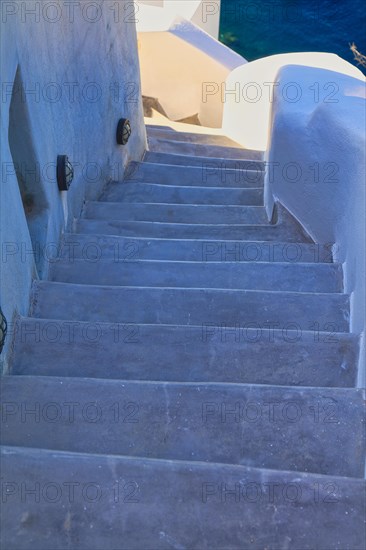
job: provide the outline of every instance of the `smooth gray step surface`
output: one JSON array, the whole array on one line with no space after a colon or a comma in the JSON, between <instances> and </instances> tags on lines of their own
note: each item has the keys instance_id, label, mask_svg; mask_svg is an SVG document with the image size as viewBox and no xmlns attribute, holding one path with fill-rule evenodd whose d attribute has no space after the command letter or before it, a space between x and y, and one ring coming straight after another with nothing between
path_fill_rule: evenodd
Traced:
<instances>
[{"instance_id":1,"label":"smooth gray step surface","mask_svg":"<svg viewBox=\"0 0 366 550\"><path fill-rule=\"evenodd\" d=\"M257 188L263 186L264 176L264 167L263 163L255 162L248 163L249 168L245 167L248 165L242 163L229 166L223 162L204 159L198 159L196 166L168 164L159 164L155 162L130 162L125 173L125 180L129 182L146 182L177 186L221 187L250 188Z\"/></svg>"},{"instance_id":2,"label":"smooth gray step surface","mask_svg":"<svg viewBox=\"0 0 366 550\"><path fill-rule=\"evenodd\" d=\"M84 217L88 219L133 221L147 221L169 223L178 223L194 225L197 224L234 224L253 225L268 224L268 219L264 206L233 206L211 205L173 204L140 203L132 204L127 204L116 202L95 202L91 201L86 204L84 211Z\"/></svg>"},{"instance_id":3,"label":"smooth gray step surface","mask_svg":"<svg viewBox=\"0 0 366 550\"><path fill-rule=\"evenodd\" d=\"M252 160L252 155L250 150L243 149L236 147L231 147L216 145L211 145L196 143L190 143L186 141L179 141L179 134L176 139L167 139L148 136L148 148L150 151L161 152L184 155L191 156L222 158L246 160ZM257 151L254 156L257 157Z\"/></svg>"},{"instance_id":4,"label":"smooth gray step surface","mask_svg":"<svg viewBox=\"0 0 366 550\"><path fill-rule=\"evenodd\" d=\"M301 229L285 224L252 225L236 224L192 224L137 221L106 220L78 219L75 225L76 233L118 235L126 237L174 239L209 240L214 242L240 240L284 241L295 243L311 242Z\"/></svg>"},{"instance_id":5,"label":"smooth gray step surface","mask_svg":"<svg viewBox=\"0 0 366 550\"><path fill-rule=\"evenodd\" d=\"M311 331L303 331L296 323L287 325L281 330L257 327L250 324L231 327L223 323L217 326L205 322L198 327L153 325L86 323L57 320L25 318L17 321L11 375L31 375L167 381L196 382L231 382L261 384L329 387L354 387L356 383L359 339L356 335L321 331L316 327Z\"/></svg>"},{"instance_id":6,"label":"smooth gray step surface","mask_svg":"<svg viewBox=\"0 0 366 550\"><path fill-rule=\"evenodd\" d=\"M229 188L224 189L220 188L171 186L162 185L154 183L128 183L124 182L122 183L113 183L108 186L103 193L100 200L117 202L122 201L126 203L157 203L211 205L251 205L258 206L263 205L263 188L252 188L247 189Z\"/></svg>"},{"instance_id":7,"label":"smooth gray step surface","mask_svg":"<svg viewBox=\"0 0 366 550\"><path fill-rule=\"evenodd\" d=\"M162 130L174 132L177 131L170 126L166 125L154 124L149 121L150 120L145 120L145 126L146 130L152 129L155 130Z\"/></svg>"},{"instance_id":8,"label":"smooth gray step surface","mask_svg":"<svg viewBox=\"0 0 366 550\"><path fill-rule=\"evenodd\" d=\"M82 260L65 260L54 263L51 268L50 280L69 283L123 286L201 288L210 288L310 292L343 292L343 271L341 264L299 264L267 262L188 262L145 260L116 261L115 259L106 259L93 262Z\"/></svg>"},{"instance_id":9,"label":"smooth gray step surface","mask_svg":"<svg viewBox=\"0 0 366 550\"><path fill-rule=\"evenodd\" d=\"M209 134L205 134L190 132L175 131L173 128L167 129L163 127L152 126L146 125L146 130L148 137L160 139L165 139L196 144L211 145L216 145L224 147L234 147L242 149L241 145L224 135Z\"/></svg>"},{"instance_id":10,"label":"smooth gray step surface","mask_svg":"<svg viewBox=\"0 0 366 550\"><path fill-rule=\"evenodd\" d=\"M40 281L35 281L33 289L30 314L39 318L64 319L97 322L188 325L202 325L202 323L227 324L234 326L239 323L257 323L265 329L265 324L281 329L289 323L297 323L301 330L313 330L313 326L319 326L321 330L330 330L336 332L349 332L349 296L342 294L306 293L234 290L125 287L83 285Z\"/></svg>"},{"instance_id":11,"label":"smooth gray step surface","mask_svg":"<svg viewBox=\"0 0 366 550\"><path fill-rule=\"evenodd\" d=\"M100 455L89 455L7 447L2 450L3 481L14 483L8 490L16 493L8 496L2 506L1 545L8 550L63 550L68 547L77 550L98 550L102 548L118 550L160 549L207 550L222 548L230 550L271 548L313 550L317 548L331 550L363 550L365 546L364 501L365 482L361 480L338 477L275 471L227 465L142 459ZM21 483L28 487L39 487L47 494L37 502L31 495L21 499ZM53 495L50 479L60 491L60 498L55 502L49 503Z\"/></svg>"},{"instance_id":12,"label":"smooth gray step surface","mask_svg":"<svg viewBox=\"0 0 366 550\"><path fill-rule=\"evenodd\" d=\"M94 379L21 376L7 376L2 379L1 391L3 410L1 421L2 444L8 446L24 446L66 451L135 456L173 460L191 460L239 464L253 467L355 477L363 477L364 469L365 435L364 390L331 388L299 388L260 386L237 384L204 384L140 382ZM343 449L340 454L334 449Z\"/></svg>"},{"instance_id":13,"label":"smooth gray step surface","mask_svg":"<svg viewBox=\"0 0 366 550\"><path fill-rule=\"evenodd\" d=\"M157 222L109 220L94 220L80 219L76 221L74 229L76 233L94 233L125 236L139 237L210 240L241 240L284 241L298 243L314 243L298 222L280 205L276 205L273 223L264 225L225 224L225 223L206 224L198 223L192 224Z\"/></svg>"},{"instance_id":14,"label":"smooth gray step surface","mask_svg":"<svg viewBox=\"0 0 366 550\"><path fill-rule=\"evenodd\" d=\"M146 151L143 158L143 162L165 165L170 165L190 167L198 167L210 174L216 171L221 175L221 181L226 182L225 177L225 171L232 169L247 175L250 180L254 179L261 182L260 174L264 175L266 169L266 164L262 157L262 152L258 156L256 152L250 151L250 156L248 153L248 160L244 160L225 158L213 158L202 156L189 156L182 154L155 152L156 151Z\"/></svg>"},{"instance_id":15,"label":"smooth gray step surface","mask_svg":"<svg viewBox=\"0 0 366 550\"><path fill-rule=\"evenodd\" d=\"M62 258L72 261L78 259L83 259L88 262L111 258L118 262L125 260L164 260L218 262L243 262L247 261L264 262L287 262L293 264L301 262L310 263L332 263L332 245L321 245L313 243L296 243L257 241L220 241L164 239L119 237L114 235L86 234L67 233L59 247L56 259L48 258L52 262Z\"/></svg>"}]
</instances>

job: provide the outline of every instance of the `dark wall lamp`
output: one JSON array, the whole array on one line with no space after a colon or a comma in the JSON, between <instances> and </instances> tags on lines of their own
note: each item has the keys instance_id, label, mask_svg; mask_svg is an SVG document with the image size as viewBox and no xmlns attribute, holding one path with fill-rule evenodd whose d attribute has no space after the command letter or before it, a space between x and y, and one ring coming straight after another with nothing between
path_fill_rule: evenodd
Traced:
<instances>
[{"instance_id":1,"label":"dark wall lamp","mask_svg":"<svg viewBox=\"0 0 366 550\"><path fill-rule=\"evenodd\" d=\"M0 354L2 350L4 345L7 332L7 322L5 317L0 307Z\"/></svg>"},{"instance_id":2,"label":"dark wall lamp","mask_svg":"<svg viewBox=\"0 0 366 550\"><path fill-rule=\"evenodd\" d=\"M126 145L128 142L132 132L130 121L127 119L123 118L119 120L117 127L116 140L117 138L117 144L122 145Z\"/></svg>"},{"instance_id":3,"label":"dark wall lamp","mask_svg":"<svg viewBox=\"0 0 366 550\"><path fill-rule=\"evenodd\" d=\"M70 186L74 176L73 168L66 155L59 155L57 158L57 180L58 186L60 191L67 191Z\"/></svg>"}]
</instances>

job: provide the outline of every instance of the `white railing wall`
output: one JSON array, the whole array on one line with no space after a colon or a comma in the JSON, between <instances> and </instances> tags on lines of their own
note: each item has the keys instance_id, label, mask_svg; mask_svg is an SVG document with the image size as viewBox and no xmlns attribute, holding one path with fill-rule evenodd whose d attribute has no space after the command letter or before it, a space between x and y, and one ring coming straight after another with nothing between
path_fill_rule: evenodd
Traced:
<instances>
[{"instance_id":1,"label":"white railing wall","mask_svg":"<svg viewBox=\"0 0 366 550\"><path fill-rule=\"evenodd\" d=\"M265 201L269 218L275 201L281 202L301 223L317 243L334 243L333 251L335 259L343 264L344 274L344 290L351 295L351 331L362 336L364 343L365 319L365 238L366 234L365 211L365 156L366 152L365 131L366 109L365 81L362 77L356 78L330 70L292 65L281 68L276 78L278 83L275 89L271 112L265 188ZM298 93L298 100L291 100L282 93L284 86L290 84ZM361 355L359 384L364 386L364 349ZM337 327L320 327L335 333Z\"/></svg>"}]
</instances>

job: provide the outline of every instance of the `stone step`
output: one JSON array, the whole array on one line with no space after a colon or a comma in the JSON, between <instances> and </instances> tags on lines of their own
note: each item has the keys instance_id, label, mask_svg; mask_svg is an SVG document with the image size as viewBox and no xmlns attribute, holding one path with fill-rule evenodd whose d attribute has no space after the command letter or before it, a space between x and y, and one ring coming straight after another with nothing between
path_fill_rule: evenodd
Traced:
<instances>
[{"instance_id":1,"label":"stone step","mask_svg":"<svg viewBox=\"0 0 366 550\"><path fill-rule=\"evenodd\" d=\"M254 162L248 163L249 168L242 163L229 166L218 161L203 159L202 161L198 160L196 165L191 165L187 162L183 164L162 164L154 162L130 162L125 172L125 181L128 182L156 183L164 185L233 188L257 188L263 186L264 176L264 167L263 163Z\"/></svg>"},{"instance_id":2,"label":"stone step","mask_svg":"<svg viewBox=\"0 0 366 550\"><path fill-rule=\"evenodd\" d=\"M175 154L213 158L219 158L239 160L258 160L258 152L254 151L254 159L250 150L235 147L231 147L216 145L212 145L200 143L190 143L186 141L179 141L179 135L175 141L169 137L168 139L160 138L155 138L150 135L148 138L148 149L151 151ZM262 155L259 159L262 160Z\"/></svg>"},{"instance_id":3,"label":"stone step","mask_svg":"<svg viewBox=\"0 0 366 550\"><path fill-rule=\"evenodd\" d=\"M107 221L78 219L75 224L75 232L80 233L87 233L139 237L208 240L239 240L284 241L298 243L314 243L299 223L281 206L277 204L274 223L265 225L241 225L215 224L193 224L135 221L123 221L110 219Z\"/></svg>"},{"instance_id":4,"label":"stone step","mask_svg":"<svg viewBox=\"0 0 366 550\"><path fill-rule=\"evenodd\" d=\"M291 227L280 225L260 225L194 224L152 222L140 221L100 220L80 219L75 222L75 229L76 233L93 234L99 234L129 237L134 238L156 238L194 240L229 241L238 240L245 241L249 240L276 241L286 241L296 243L310 242L301 230L296 231Z\"/></svg>"},{"instance_id":5,"label":"stone step","mask_svg":"<svg viewBox=\"0 0 366 550\"><path fill-rule=\"evenodd\" d=\"M239 149L241 154L245 154L245 159L256 160L263 160L264 155L264 151L261 151L246 149L239 143L223 135L213 135L197 133L175 131L171 128L156 127L146 126L148 139L154 138L160 140L170 140L187 143L209 146L220 146L219 152L224 152L224 148Z\"/></svg>"},{"instance_id":6,"label":"stone step","mask_svg":"<svg viewBox=\"0 0 366 550\"><path fill-rule=\"evenodd\" d=\"M216 325L203 322L201 326L181 326L90 323L43 319L26 318L18 320L15 327L15 339L11 374L119 379L192 382L221 382L326 387L354 387L356 383L359 339L355 334L333 333L331 327L325 332L314 326L312 331L303 331L297 322L285 324L277 329L265 328L248 323L230 327L229 318Z\"/></svg>"},{"instance_id":7,"label":"stone step","mask_svg":"<svg viewBox=\"0 0 366 550\"><path fill-rule=\"evenodd\" d=\"M174 548L196 550L253 548L257 549L272 548L314 550L315 548L331 550L363 550L365 546L364 519L364 498L365 482L359 479L269 470L230 465L144 459L115 456L68 453L26 448L5 447L2 452L4 498L2 506L2 547L11 550L43 550L71 548L75 550L98 550L102 548L123 550L164 549ZM26 488L39 490L39 498L26 492Z\"/></svg>"},{"instance_id":8,"label":"stone step","mask_svg":"<svg viewBox=\"0 0 366 550\"><path fill-rule=\"evenodd\" d=\"M51 264L50 280L70 283L124 286L198 288L207 288L261 290L332 293L343 292L343 273L341 264L317 264L262 262L186 262L151 260L127 260L106 259L93 262L82 260L71 260L65 259Z\"/></svg>"},{"instance_id":9,"label":"stone step","mask_svg":"<svg viewBox=\"0 0 366 550\"><path fill-rule=\"evenodd\" d=\"M266 262L281 262L296 263L300 262L313 263L332 263L332 245L325 245L302 243L255 241L217 241L141 238L120 237L112 235L66 233L63 238L58 251L58 258L66 259L71 262L75 259L84 259L87 263L102 259L112 258L116 261L127 260L156 260L220 262L243 262L247 261Z\"/></svg>"},{"instance_id":10,"label":"stone step","mask_svg":"<svg viewBox=\"0 0 366 550\"><path fill-rule=\"evenodd\" d=\"M3 445L45 448L52 450L167 459L217 462L272 469L355 477L363 477L365 441L364 390L332 388L298 388L229 384L220 384L137 382L98 379L19 376L4 376L1 388L2 405L1 436ZM343 449L338 454L334 449Z\"/></svg>"},{"instance_id":11,"label":"stone step","mask_svg":"<svg viewBox=\"0 0 366 550\"><path fill-rule=\"evenodd\" d=\"M154 129L159 130L159 129L167 131L176 132L177 130L171 126L167 125L160 124L156 124L149 122L152 120L148 117L145 117L145 127L147 132L150 129Z\"/></svg>"},{"instance_id":12,"label":"stone step","mask_svg":"<svg viewBox=\"0 0 366 550\"><path fill-rule=\"evenodd\" d=\"M146 125L147 138L164 139L196 144L211 145L243 149L243 147L238 143L224 135L177 131L172 128Z\"/></svg>"},{"instance_id":13,"label":"stone step","mask_svg":"<svg viewBox=\"0 0 366 550\"><path fill-rule=\"evenodd\" d=\"M213 323L218 326L223 322L233 326L244 323L256 323L263 327L267 326L280 327L288 323L296 323L303 330L313 330L313 326L319 326L321 330L329 330L335 332L349 332L349 296L342 294L303 293L237 290L231 290L136 287L123 287L70 284L35 280L32 299L31 314L38 318L45 318L97 322L182 325L196 325L200 326L204 323Z\"/></svg>"},{"instance_id":14,"label":"stone step","mask_svg":"<svg viewBox=\"0 0 366 550\"><path fill-rule=\"evenodd\" d=\"M258 206L263 205L263 188L250 188L246 189L232 188L197 187L189 186L170 186L153 183L142 183L138 182L134 183L118 183L114 182L107 187L99 200L117 202L121 201L127 203L155 203L209 205L245 205Z\"/></svg>"},{"instance_id":15,"label":"stone step","mask_svg":"<svg viewBox=\"0 0 366 550\"><path fill-rule=\"evenodd\" d=\"M215 172L221 176L220 181L226 183L225 177L229 169L234 170L240 174L243 174L243 181L246 174L249 181L256 181L261 182L266 169L266 162L260 158L256 159L257 155L253 155L253 159L244 160L223 158L213 158L202 156L191 156L176 154L151 151L146 151L143 160L146 163L153 163L165 165L183 166L190 167L199 167L204 173L206 181L208 176L214 175ZM235 180L239 180L240 176L238 175Z\"/></svg>"},{"instance_id":16,"label":"stone step","mask_svg":"<svg viewBox=\"0 0 366 550\"><path fill-rule=\"evenodd\" d=\"M116 202L95 202L91 201L86 204L83 215L87 219L133 221L141 221L165 223L179 223L192 225L209 224L215 225L217 223L226 225L231 224L253 225L268 224L268 219L264 206L232 206L210 205L172 204L137 203L127 204Z\"/></svg>"},{"instance_id":17,"label":"stone step","mask_svg":"<svg viewBox=\"0 0 366 550\"><path fill-rule=\"evenodd\" d=\"M221 225L212 225L151 222L109 220L111 221L79 219L75 225L75 231L79 233L99 233L105 235L119 235L124 237L139 238L158 238L196 240L231 241L235 239L246 241L252 239L259 239L267 241L277 241L281 240L295 243L308 242L304 236L300 233L295 233L289 228L272 225L229 225L225 224Z\"/></svg>"}]
</instances>

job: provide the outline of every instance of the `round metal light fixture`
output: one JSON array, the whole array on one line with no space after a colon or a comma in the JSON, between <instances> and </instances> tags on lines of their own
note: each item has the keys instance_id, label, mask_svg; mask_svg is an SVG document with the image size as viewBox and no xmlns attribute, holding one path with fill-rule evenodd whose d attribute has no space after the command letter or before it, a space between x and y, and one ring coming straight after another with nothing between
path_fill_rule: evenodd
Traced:
<instances>
[{"instance_id":1,"label":"round metal light fixture","mask_svg":"<svg viewBox=\"0 0 366 550\"><path fill-rule=\"evenodd\" d=\"M73 168L66 155L59 155L57 158L57 180L58 186L60 191L67 191L70 186L74 176L74 172Z\"/></svg>"},{"instance_id":2,"label":"round metal light fixture","mask_svg":"<svg viewBox=\"0 0 366 550\"><path fill-rule=\"evenodd\" d=\"M0 307L0 354L2 350L4 345L7 332L7 322L5 317Z\"/></svg>"},{"instance_id":3,"label":"round metal light fixture","mask_svg":"<svg viewBox=\"0 0 366 550\"><path fill-rule=\"evenodd\" d=\"M117 127L117 131L116 135L117 143L120 145L126 145L128 142L132 132L130 121L127 119L123 119L123 118L119 120Z\"/></svg>"}]
</instances>

